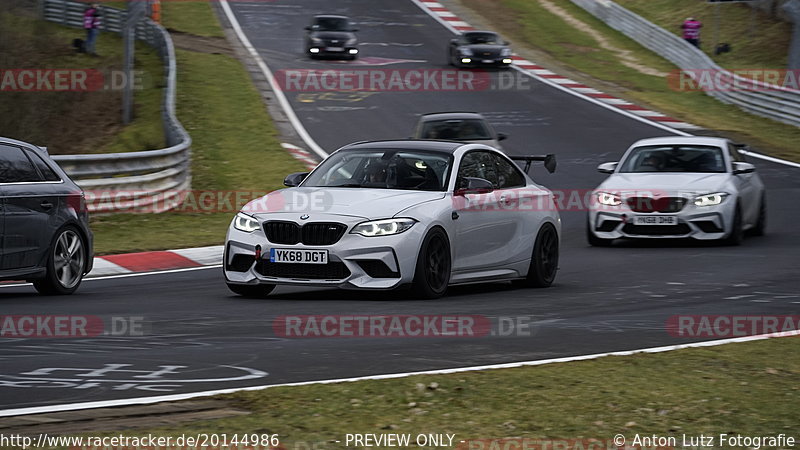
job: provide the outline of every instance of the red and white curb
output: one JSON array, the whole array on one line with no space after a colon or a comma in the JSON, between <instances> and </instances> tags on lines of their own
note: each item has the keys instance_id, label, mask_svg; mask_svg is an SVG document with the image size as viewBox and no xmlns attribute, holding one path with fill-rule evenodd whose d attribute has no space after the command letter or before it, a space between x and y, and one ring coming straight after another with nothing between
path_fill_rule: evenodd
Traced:
<instances>
[{"instance_id":1,"label":"red and white curb","mask_svg":"<svg viewBox=\"0 0 800 450\"><path fill-rule=\"evenodd\" d=\"M536 78L545 80L550 83L558 85L562 88L607 105L626 113L634 115L647 120L676 129L701 129L701 127L670 117L659 112L647 109L623 99L618 98L558 74L514 54L512 58L514 67ZM413 0L418 5L444 25L455 32L474 30L474 28L451 12L439 2L428 0Z\"/></svg>"},{"instance_id":2,"label":"red and white curb","mask_svg":"<svg viewBox=\"0 0 800 450\"><path fill-rule=\"evenodd\" d=\"M95 257L92 271L88 274L87 278L147 272L153 272L180 269L196 268L206 266L222 265L224 245L162 251L157 251L111 255Z\"/></svg>"},{"instance_id":3,"label":"red and white curb","mask_svg":"<svg viewBox=\"0 0 800 450\"><path fill-rule=\"evenodd\" d=\"M318 164L317 159L308 151L304 149L294 145L287 143L282 143L281 146L291 155L295 158L302 162L309 171L313 170Z\"/></svg>"}]
</instances>

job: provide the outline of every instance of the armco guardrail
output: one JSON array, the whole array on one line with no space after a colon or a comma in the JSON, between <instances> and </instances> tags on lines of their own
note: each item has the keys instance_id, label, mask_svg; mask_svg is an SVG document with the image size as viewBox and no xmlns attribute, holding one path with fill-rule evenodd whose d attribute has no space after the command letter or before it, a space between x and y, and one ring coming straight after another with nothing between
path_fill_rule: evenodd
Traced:
<instances>
[{"instance_id":1,"label":"armco guardrail","mask_svg":"<svg viewBox=\"0 0 800 450\"><path fill-rule=\"evenodd\" d=\"M705 92L721 101L735 105L746 111L796 126L800 126L800 91L750 80L725 70L719 66L707 55L679 37L609 0L570 0L575 4L581 7L614 29L623 33L650 50L662 56L684 70L686 75L693 77L703 71L710 71L743 86L754 86L750 89L726 89L706 90Z\"/></svg>"},{"instance_id":2,"label":"armco guardrail","mask_svg":"<svg viewBox=\"0 0 800 450\"><path fill-rule=\"evenodd\" d=\"M176 79L176 64L174 47L169 33L160 25L149 19L142 19L136 26L136 37L156 49L163 61L166 85L162 103L162 117L166 142L169 148L136 152L78 155L58 155L52 156L58 163L95 200L88 203L93 211L110 211L140 209L151 211L161 211L170 209L180 204L182 197L180 193L189 189L191 185L190 161L191 155L191 138L177 119L175 113ZM67 0L41 0L40 6L43 17L47 20L70 26L82 27L83 14L88 4ZM101 31L120 33L125 22L126 14L123 10L102 6Z\"/></svg>"}]
</instances>

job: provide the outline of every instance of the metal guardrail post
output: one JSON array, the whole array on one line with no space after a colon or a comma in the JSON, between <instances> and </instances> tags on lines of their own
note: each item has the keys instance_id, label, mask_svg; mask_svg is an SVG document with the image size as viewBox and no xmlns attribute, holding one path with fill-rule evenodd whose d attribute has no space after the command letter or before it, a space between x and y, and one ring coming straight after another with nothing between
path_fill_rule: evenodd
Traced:
<instances>
[{"instance_id":1,"label":"metal guardrail post","mask_svg":"<svg viewBox=\"0 0 800 450\"><path fill-rule=\"evenodd\" d=\"M800 69L800 0L791 0L783 5L783 9L792 20L794 24L793 29L793 34L788 57L788 69L793 70Z\"/></svg>"}]
</instances>

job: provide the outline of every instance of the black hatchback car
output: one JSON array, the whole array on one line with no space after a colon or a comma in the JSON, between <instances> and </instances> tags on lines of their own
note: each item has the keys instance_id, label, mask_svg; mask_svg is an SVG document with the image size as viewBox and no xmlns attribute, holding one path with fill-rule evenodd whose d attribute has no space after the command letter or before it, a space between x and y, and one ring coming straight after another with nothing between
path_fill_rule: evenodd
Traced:
<instances>
[{"instance_id":1,"label":"black hatchback car","mask_svg":"<svg viewBox=\"0 0 800 450\"><path fill-rule=\"evenodd\" d=\"M457 38L451 40L448 50L448 60L449 64L459 67L484 66L509 67L512 62L512 52L509 47L509 43L502 39L498 34L488 31L469 31L462 34Z\"/></svg>"},{"instance_id":2,"label":"black hatchback car","mask_svg":"<svg viewBox=\"0 0 800 450\"><path fill-rule=\"evenodd\" d=\"M359 30L353 27L348 17L339 15L318 15L313 18L311 25L304 28L308 31L306 39L306 50L311 59L324 56L351 59L356 59L358 55L358 42L355 32Z\"/></svg>"},{"instance_id":3,"label":"black hatchback car","mask_svg":"<svg viewBox=\"0 0 800 450\"><path fill-rule=\"evenodd\" d=\"M0 280L29 280L39 292L47 295L70 294L76 290L84 277L92 268L93 256L93 236L90 230L84 193L48 155L44 149L19 141L0 137Z\"/></svg>"}]
</instances>

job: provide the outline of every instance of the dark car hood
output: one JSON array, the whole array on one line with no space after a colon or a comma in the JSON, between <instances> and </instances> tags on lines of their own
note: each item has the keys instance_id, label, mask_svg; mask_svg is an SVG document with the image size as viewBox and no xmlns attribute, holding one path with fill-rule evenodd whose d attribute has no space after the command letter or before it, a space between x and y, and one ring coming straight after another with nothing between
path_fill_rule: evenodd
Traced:
<instances>
[{"instance_id":1,"label":"dark car hood","mask_svg":"<svg viewBox=\"0 0 800 450\"><path fill-rule=\"evenodd\" d=\"M343 43L351 38L355 38L355 34L351 32L337 31L316 31L310 33L310 37L315 38L328 40L332 39L341 40Z\"/></svg>"},{"instance_id":2,"label":"dark car hood","mask_svg":"<svg viewBox=\"0 0 800 450\"><path fill-rule=\"evenodd\" d=\"M468 48L477 53L480 52L487 52L496 53L508 47L504 45L498 45L476 44L470 45L463 45L462 47Z\"/></svg>"}]
</instances>

